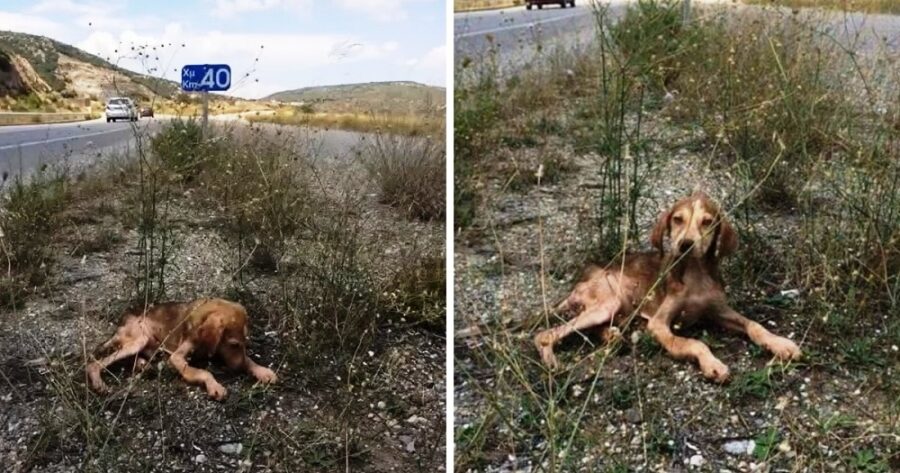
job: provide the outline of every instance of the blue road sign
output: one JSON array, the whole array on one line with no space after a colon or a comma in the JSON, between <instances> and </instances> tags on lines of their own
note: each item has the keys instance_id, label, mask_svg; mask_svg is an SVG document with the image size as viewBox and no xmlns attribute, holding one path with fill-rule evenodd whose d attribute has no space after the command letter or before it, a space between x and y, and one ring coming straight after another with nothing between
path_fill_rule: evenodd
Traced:
<instances>
[{"instance_id":1,"label":"blue road sign","mask_svg":"<svg viewBox=\"0 0 900 473\"><path fill-rule=\"evenodd\" d=\"M231 70L230 66L223 64L187 65L182 68L181 81L183 91L193 92L206 91L225 91L229 89L231 84Z\"/></svg>"}]
</instances>

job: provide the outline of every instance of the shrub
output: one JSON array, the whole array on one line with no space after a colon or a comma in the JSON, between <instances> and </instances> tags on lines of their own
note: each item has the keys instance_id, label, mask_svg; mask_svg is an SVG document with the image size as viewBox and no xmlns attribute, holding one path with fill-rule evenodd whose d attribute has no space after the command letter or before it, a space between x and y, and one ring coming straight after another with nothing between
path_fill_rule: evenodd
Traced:
<instances>
[{"instance_id":1,"label":"shrub","mask_svg":"<svg viewBox=\"0 0 900 473\"><path fill-rule=\"evenodd\" d=\"M371 176L379 186L382 202L398 209L409 217L424 220L441 219L445 213L445 158L443 144L426 138L376 133L364 151L363 163Z\"/></svg>"},{"instance_id":2,"label":"shrub","mask_svg":"<svg viewBox=\"0 0 900 473\"><path fill-rule=\"evenodd\" d=\"M171 171L185 178L191 178L199 172L208 155L215 154L216 141L210 140L203 140L203 131L200 123L193 118L186 120L178 118L167 123L151 141L151 148L154 158L160 161L162 165Z\"/></svg>"},{"instance_id":3,"label":"shrub","mask_svg":"<svg viewBox=\"0 0 900 473\"><path fill-rule=\"evenodd\" d=\"M692 52L690 46L701 29L685 26L682 18L681 3L673 0L639 0L635 5L629 6L623 18L618 22L608 27L613 41L628 67L634 75L644 78L651 89L656 91L665 90L676 80L680 71L680 63Z\"/></svg>"},{"instance_id":4,"label":"shrub","mask_svg":"<svg viewBox=\"0 0 900 473\"><path fill-rule=\"evenodd\" d=\"M3 196L2 210L0 210L0 248L3 254L3 262L9 269L1 274L0 305L11 305L15 307L23 296L32 288L43 283L49 273L52 262L50 247L51 238L58 225L57 216L64 207L66 200L66 184L64 175L53 176L40 173L27 180L16 178L11 187Z\"/></svg>"}]
</instances>

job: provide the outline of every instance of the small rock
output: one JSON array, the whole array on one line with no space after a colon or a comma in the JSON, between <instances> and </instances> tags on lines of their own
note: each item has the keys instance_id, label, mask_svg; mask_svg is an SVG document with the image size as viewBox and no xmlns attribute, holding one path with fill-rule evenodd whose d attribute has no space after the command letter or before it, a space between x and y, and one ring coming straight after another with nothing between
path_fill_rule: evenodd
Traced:
<instances>
[{"instance_id":1,"label":"small rock","mask_svg":"<svg viewBox=\"0 0 900 473\"><path fill-rule=\"evenodd\" d=\"M233 455L240 455L243 449L242 443L229 443L219 446L219 451L226 454Z\"/></svg>"},{"instance_id":2,"label":"small rock","mask_svg":"<svg viewBox=\"0 0 900 473\"><path fill-rule=\"evenodd\" d=\"M404 444L404 448L406 452L411 453L415 453L415 439L410 436L402 435L398 437L403 444Z\"/></svg>"},{"instance_id":3,"label":"small rock","mask_svg":"<svg viewBox=\"0 0 900 473\"><path fill-rule=\"evenodd\" d=\"M752 454L755 448L755 440L733 440L727 442L723 445L723 449L728 453L734 455L748 454L748 455Z\"/></svg>"},{"instance_id":4,"label":"small rock","mask_svg":"<svg viewBox=\"0 0 900 473\"><path fill-rule=\"evenodd\" d=\"M706 462L702 455L697 454L690 457L689 464L692 467L699 467L703 466Z\"/></svg>"},{"instance_id":5,"label":"small rock","mask_svg":"<svg viewBox=\"0 0 900 473\"><path fill-rule=\"evenodd\" d=\"M632 424L638 424L642 422L642 418L641 413L637 409L633 408L628 408L624 414L626 421Z\"/></svg>"},{"instance_id":6,"label":"small rock","mask_svg":"<svg viewBox=\"0 0 900 473\"><path fill-rule=\"evenodd\" d=\"M203 453L196 455L193 460L194 462L198 464L202 464L206 462L207 458Z\"/></svg>"},{"instance_id":7,"label":"small rock","mask_svg":"<svg viewBox=\"0 0 900 473\"><path fill-rule=\"evenodd\" d=\"M407 423L412 424L423 423L427 422L427 420L421 417L415 415L411 415L406 421Z\"/></svg>"},{"instance_id":8,"label":"small rock","mask_svg":"<svg viewBox=\"0 0 900 473\"><path fill-rule=\"evenodd\" d=\"M383 401L379 401L377 404L377 408L380 410L382 410L386 409L386 403Z\"/></svg>"}]
</instances>

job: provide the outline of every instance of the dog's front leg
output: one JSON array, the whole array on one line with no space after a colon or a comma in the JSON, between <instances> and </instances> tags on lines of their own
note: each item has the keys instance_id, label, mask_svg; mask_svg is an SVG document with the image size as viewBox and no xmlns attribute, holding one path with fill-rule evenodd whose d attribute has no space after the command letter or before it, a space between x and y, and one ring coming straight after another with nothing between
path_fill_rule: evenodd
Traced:
<instances>
[{"instance_id":1,"label":"dog's front leg","mask_svg":"<svg viewBox=\"0 0 900 473\"><path fill-rule=\"evenodd\" d=\"M211 373L205 370L192 367L188 365L186 357L193 351L194 347L193 343L189 340L182 343L169 358L169 363L182 377L186 382L194 384L203 384L210 398L217 400L222 400L226 397L227 393L226 389L216 380Z\"/></svg>"},{"instance_id":2,"label":"dog's front leg","mask_svg":"<svg viewBox=\"0 0 900 473\"><path fill-rule=\"evenodd\" d=\"M675 335L671 330L671 324L674 317L681 309L681 305L676 297L668 296L663 302L648 323L648 330L670 355L677 359L697 361L705 377L716 382L723 382L727 380L729 373L728 367L714 356L707 345L698 340L688 338Z\"/></svg>"},{"instance_id":3,"label":"dog's front leg","mask_svg":"<svg viewBox=\"0 0 900 473\"><path fill-rule=\"evenodd\" d=\"M724 305L716 312L715 319L717 323L730 330L746 334L756 344L768 350L781 360L796 360L802 355L798 346L790 339L773 334L760 324L745 317L728 306Z\"/></svg>"}]
</instances>

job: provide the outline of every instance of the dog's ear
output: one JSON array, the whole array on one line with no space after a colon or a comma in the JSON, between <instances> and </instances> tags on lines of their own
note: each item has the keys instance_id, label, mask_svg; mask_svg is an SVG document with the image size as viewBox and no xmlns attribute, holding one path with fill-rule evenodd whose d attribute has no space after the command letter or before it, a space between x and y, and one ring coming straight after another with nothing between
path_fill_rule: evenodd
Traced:
<instances>
[{"instance_id":1,"label":"dog's ear","mask_svg":"<svg viewBox=\"0 0 900 473\"><path fill-rule=\"evenodd\" d=\"M662 253L664 251L663 246L663 240L669 226L669 221L671 217L672 211L671 209L661 213L656 224L651 232L650 239L651 245L656 248Z\"/></svg>"},{"instance_id":2,"label":"dog's ear","mask_svg":"<svg viewBox=\"0 0 900 473\"><path fill-rule=\"evenodd\" d=\"M221 341L224 329L220 319L215 313L211 313L206 318L197 328L193 338L195 344L200 350L209 354L215 353Z\"/></svg>"},{"instance_id":3,"label":"dog's ear","mask_svg":"<svg viewBox=\"0 0 900 473\"><path fill-rule=\"evenodd\" d=\"M717 257L722 258L731 255L736 251L738 244L738 239L737 234L730 222L722 215L719 225L717 252Z\"/></svg>"}]
</instances>

